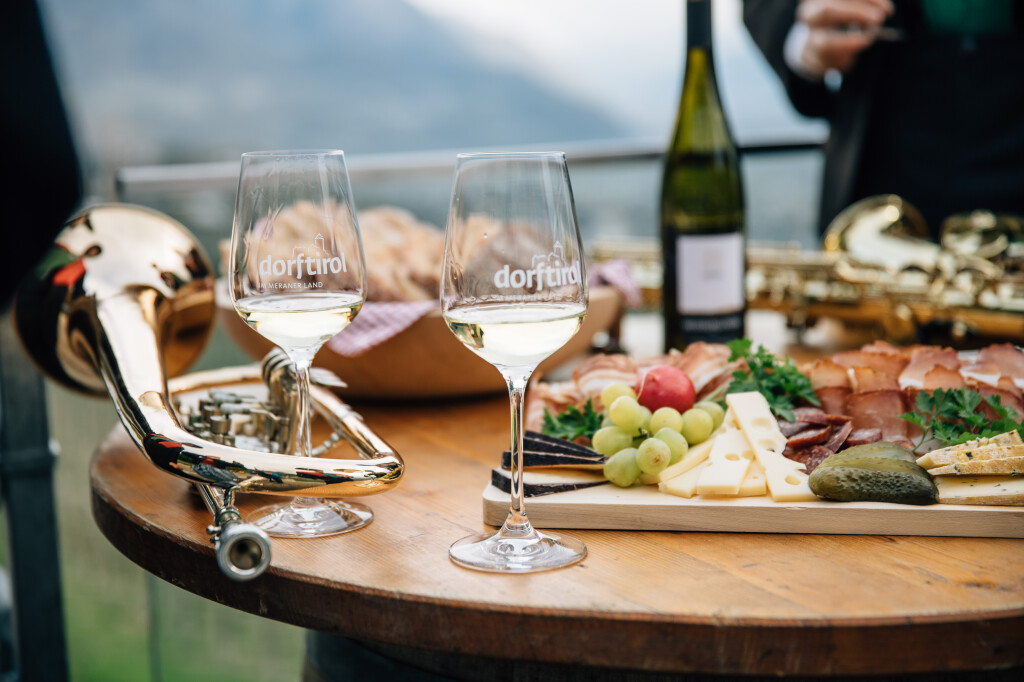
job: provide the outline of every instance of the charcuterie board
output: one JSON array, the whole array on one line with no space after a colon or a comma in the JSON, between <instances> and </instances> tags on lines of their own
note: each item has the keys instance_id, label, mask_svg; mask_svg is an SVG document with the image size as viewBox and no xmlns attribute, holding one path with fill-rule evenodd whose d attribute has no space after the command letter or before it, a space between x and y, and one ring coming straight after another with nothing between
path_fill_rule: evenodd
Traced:
<instances>
[{"instance_id":1,"label":"charcuterie board","mask_svg":"<svg viewBox=\"0 0 1024 682\"><path fill-rule=\"evenodd\" d=\"M774 533L951 536L972 537L1024 538L1024 507L1009 507L937 504L921 506L871 502L829 502L775 503L768 496L713 499L704 497L684 498L660 493L655 486L639 486L623 489L609 484L590 488L528 498L525 510L537 528ZM489 484L483 492L484 523L497 526L502 524L509 509L509 494Z\"/></svg>"}]
</instances>

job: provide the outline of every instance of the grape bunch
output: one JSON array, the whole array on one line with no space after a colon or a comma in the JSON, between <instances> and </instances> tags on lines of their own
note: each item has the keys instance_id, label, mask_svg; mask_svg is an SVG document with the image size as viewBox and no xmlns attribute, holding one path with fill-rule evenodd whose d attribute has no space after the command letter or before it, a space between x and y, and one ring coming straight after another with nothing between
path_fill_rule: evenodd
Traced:
<instances>
[{"instance_id":1,"label":"grape bunch","mask_svg":"<svg viewBox=\"0 0 1024 682\"><path fill-rule=\"evenodd\" d=\"M652 411L639 403L634 389L623 382L607 385L602 391L601 399L607 410L602 426L592 437L592 448L607 458L603 472L609 481L620 487L630 487L638 482L643 474L654 475L682 459L689 447L705 441L724 419L724 410L715 402L701 402L681 413L673 407L662 407Z\"/></svg>"}]
</instances>

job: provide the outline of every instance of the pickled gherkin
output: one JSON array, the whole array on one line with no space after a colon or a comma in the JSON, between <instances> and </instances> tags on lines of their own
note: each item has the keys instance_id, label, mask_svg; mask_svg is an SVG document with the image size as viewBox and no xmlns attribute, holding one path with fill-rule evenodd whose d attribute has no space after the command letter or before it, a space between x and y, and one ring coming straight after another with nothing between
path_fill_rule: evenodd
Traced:
<instances>
[{"instance_id":1,"label":"pickled gherkin","mask_svg":"<svg viewBox=\"0 0 1024 682\"><path fill-rule=\"evenodd\" d=\"M912 452L897 444L889 441L879 441L866 444L859 445L848 448L827 458L818 466L834 466L843 465L854 459L871 458L882 458L915 463L916 459Z\"/></svg>"},{"instance_id":2,"label":"pickled gherkin","mask_svg":"<svg viewBox=\"0 0 1024 682\"><path fill-rule=\"evenodd\" d=\"M831 456L822 462L809 477L808 483L812 491L820 497L838 501L868 501L923 505L937 503L937 490L930 476L925 469L916 464L912 453L895 443L880 442L853 447Z\"/></svg>"}]
</instances>

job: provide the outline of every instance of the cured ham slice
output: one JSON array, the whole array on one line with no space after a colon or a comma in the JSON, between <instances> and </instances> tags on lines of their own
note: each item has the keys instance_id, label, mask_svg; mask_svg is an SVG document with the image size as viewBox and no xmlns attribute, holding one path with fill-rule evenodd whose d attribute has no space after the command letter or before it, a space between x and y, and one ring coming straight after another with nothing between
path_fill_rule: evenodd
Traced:
<instances>
[{"instance_id":1,"label":"cured ham slice","mask_svg":"<svg viewBox=\"0 0 1024 682\"><path fill-rule=\"evenodd\" d=\"M851 389L847 386L843 387L823 387L816 390L816 394L821 404L822 409L831 414L844 414L846 409L845 404L847 396L851 393Z\"/></svg>"},{"instance_id":2,"label":"cured ham slice","mask_svg":"<svg viewBox=\"0 0 1024 682\"><path fill-rule=\"evenodd\" d=\"M848 368L826 358L816 361L803 371L808 377L814 390L831 387L850 387Z\"/></svg>"},{"instance_id":3,"label":"cured ham slice","mask_svg":"<svg viewBox=\"0 0 1024 682\"><path fill-rule=\"evenodd\" d=\"M823 359L815 362L805 369L805 373L808 377L824 411L833 414L843 414L845 397L851 392L848 368L840 365L829 359Z\"/></svg>"},{"instance_id":4,"label":"cured ham slice","mask_svg":"<svg viewBox=\"0 0 1024 682\"><path fill-rule=\"evenodd\" d=\"M925 373L923 377L923 384L921 388L928 391L933 391L937 389L954 389L963 387L965 384L964 379L959 370L941 365L937 365Z\"/></svg>"},{"instance_id":5,"label":"cured ham slice","mask_svg":"<svg viewBox=\"0 0 1024 682\"><path fill-rule=\"evenodd\" d=\"M736 366L729 361L731 351L727 346L719 344L711 344L703 342L695 342L688 345L683 352L673 350L668 354L645 360L641 369L659 364L672 365L686 373L689 377L694 386L695 391L699 393L711 382L728 370L728 375L731 376L732 368Z\"/></svg>"},{"instance_id":6,"label":"cured ham slice","mask_svg":"<svg viewBox=\"0 0 1024 682\"><path fill-rule=\"evenodd\" d=\"M533 382L527 394L524 410L524 429L540 432L543 425L544 411L548 410L553 414L558 414L571 405L579 406L585 403L585 399L580 392L575 381L566 381L562 382Z\"/></svg>"},{"instance_id":7,"label":"cured ham slice","mask_svg":"<svg viewBox=\"0 0 1024 682\"><path fill-rule=\"evenodd\" d=\"M908 423L898 416L907 411L905 406L903 392L896 390L852 393L846 397L844 413L851 417L853 429L879 429L882 440L906 441L908 434Z\"/></svg>"},{"instance_id":8,"label":"cured ham slice","mask_svg":"<svg viewBox=\"0 0 1024 682\"><path fill-rule=\"evenodd\" d=\"M725 366L726 368L697 391L697 401L703 400L713 395L719 394L719 389L723 390L733 380L735 371L746 367L746 362L741 360ZM719 401L722 395L718 395Z\"/></svg>"},{"instance_id":9,"label":"cured ham slice","mask_svg":"<svg viewBox=\"0 0 1024 682\"><path fill-rule=\"evenodd\" d=\"M1008 377L1020 388L1024 388L1024 353L1011 344L991 345L980 350L978 354L978 363L998 367L1000 377Z\"/></svg>"},{"instance_id":10,"label":"cured ham slice","mask_svg":"<svg viewBox=\"0 0 1024 682\"><path fill-rule=\"evenodd\" d=\"M984 397L995 396L999 397L1002 405L1016 412L1018 416L1024 415L1024 395L1011 378L1005 377L999 380L999 386L990 386L982 385L977 387L978 392ZM987 405L982 405L981 412L991 419L995 419L999 417L992 408Z\"/></svg>"},{"instance_id":11,"label":"cured ham slice","mask_svg":"<svg viewBox=\"0 0 1024 682\"><path fill-rule=\"evenodd\" d=\"M980 349L974 361L966 364L961 368L961 374L970 382L992 386L998 386L1000 379L1006 378L1013 382L1018 388L1024 389L1024 354L1021 350L1010 344L996 344Z\"/></svg>"},{"instance_id":12,"label":"cured ham slice","mask_svg":"<svg viewBox=\"0 0 1024 682\"><path fill-rule=\"evenodd\" d=\"M980 384L993 386L997 385L1001 376L1001 372L1000 367L990 360L982 361L976 358L975 361L968 364L963 365L960 370L960 374L966 381L976 385Z\"/></svg>"},{"instance_id":13,"label":"cured ham slice","mask_svg":"<svg viewBox=\"0 0 1024 682\"><path fill-rule=\"evenodd\" d=\"M617 383L624 383L633 387L637 382L639 376L637 363L628 356L621 354L600 354L588 358L575 369L572 376L579 393L583 396L595 399L594 409L601 409L599 397L603 388L610 384Z\"/></svg>"},{"instance_id":14,"label":"cured ham slice","mask_svg":"<svg viewBox=\"0 0 1024 682\"><path fill-rule=\"evenodd\" d=\"M961 362L959 355L955 349L921 346L912 351L910 362L899 375L899 388L925 388L925 378L928 373L940 367L958 372Z\"/></svg>"},{"instance_id":15,"label":"cured ham slice","mask_svg":"<svg viewBox=\"0 0 1024 682\"><path fill-rule=\"evenodd\" d=\"M849 370L851 377L851 384L853 392L859 393L876 391L899 390L900 386L897 377L879 372L869 367L854 367Z\"/></svg>"},{"instance_id":16,"label":"cured ham slice","mask_svg":"<svg viewBox=\"0 0 1024 682\"><path fill-rule=\"evenodd\" d=\"M909 359L900 353L874 352L859 350L841 352L834 355L832 359L835 363L849 368L866 367L895 378L899 377L903 370L909 363Z\"/></svg>"},{"instance_id":17,"label":"cured ham slice","mask_svg":"<svg viewBox=\"0 0 1024 682\"><path fill-rule=\"evenodd\" d=\"M869 344L865 345L861 347L861 350L867 352L888 354L905 356L908 352L909 348L900 348L890 343L883 340L877 340Z\"/></svg>"}]
</instances>

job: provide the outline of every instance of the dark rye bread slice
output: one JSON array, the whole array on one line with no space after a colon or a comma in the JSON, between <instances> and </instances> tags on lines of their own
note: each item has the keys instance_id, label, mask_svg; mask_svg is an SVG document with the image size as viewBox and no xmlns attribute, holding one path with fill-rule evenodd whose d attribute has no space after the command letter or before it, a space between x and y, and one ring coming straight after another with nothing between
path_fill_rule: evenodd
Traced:
<instances>
[{"instance_id":1,"label":"dark rye bread slice","mask_svg":"<svg viewBox=\"0 0 1024 682\"><path fill-rule=\"evenodd\" d=\"M607 458L589 448L566 440L548 436L532 431L527 431L524 436L523 467L528 470L545 469L578 469L601 470ZM511 469L511 453L507 450L502 453L501 468Z\"/></svg>"},{"instance_id":2,"label":"dark rye bread slice","mask_svg":"<svg viewBox=\"0 0 1024 682\"><path fill-rule=\"evenodd\" d=\"M609 483L600 472L592 472L578 471L572 472L550 471L532 471L523 473L523 491L525 497L535 497L557 493L594 487ZM512 483L512 473L502 469L492 469L491 483L497 488L507 493L511 493Z\"/></svg>"}]
</instances>

